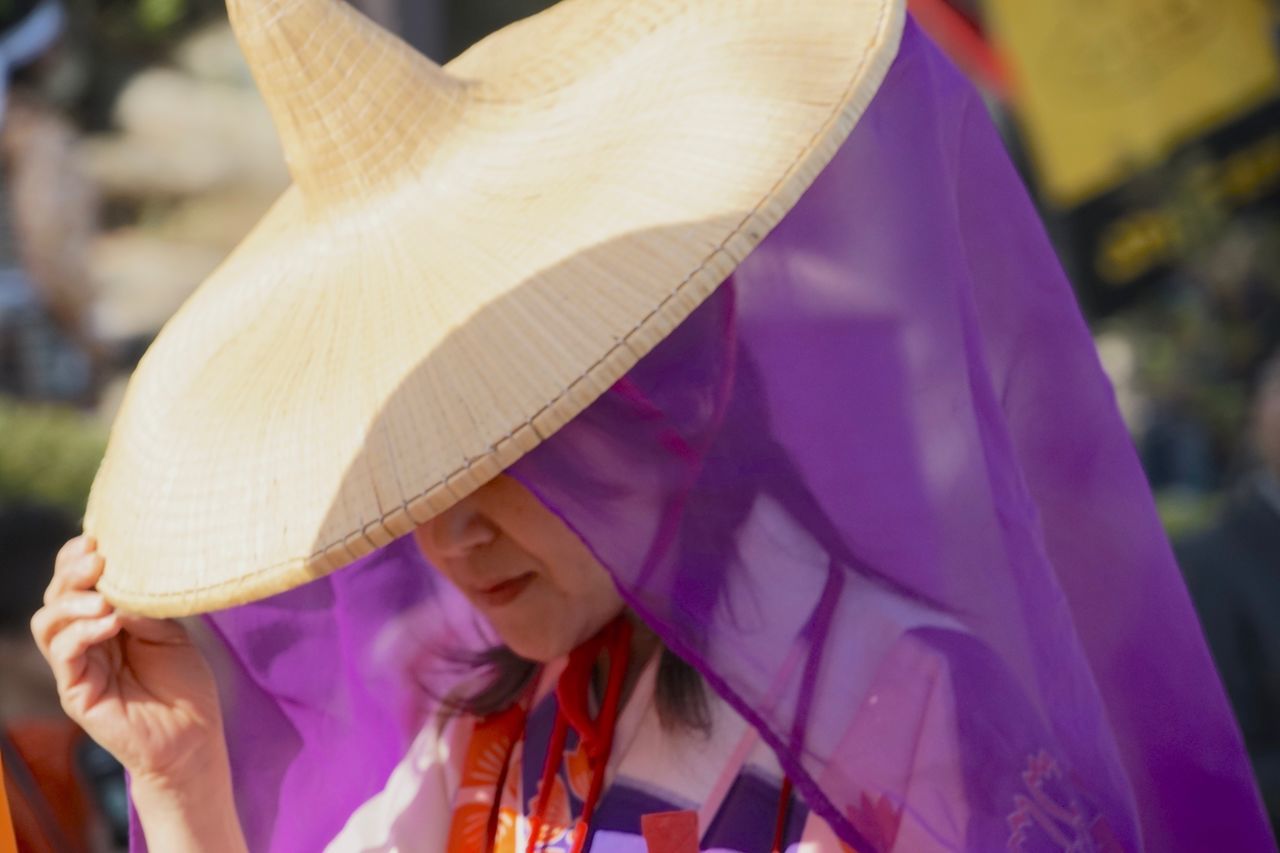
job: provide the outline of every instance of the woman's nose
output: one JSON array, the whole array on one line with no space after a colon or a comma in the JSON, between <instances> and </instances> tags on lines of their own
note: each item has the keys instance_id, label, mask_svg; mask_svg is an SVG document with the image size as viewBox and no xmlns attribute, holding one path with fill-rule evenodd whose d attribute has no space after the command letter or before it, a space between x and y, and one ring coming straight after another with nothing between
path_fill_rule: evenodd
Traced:
<instances>
[{"instance_id":1,"label":"woman's nose","mask_svg":"<svg viewBox=\"0 0 1280 853\"><path fill-rule=\"evenodd\" d=\"M485 546L494 541L497 534L492 524L465 499L429 522L430 535L441 557L448 558L457 558L465 556L472 549Z\"/></svg>"}]
</instances>

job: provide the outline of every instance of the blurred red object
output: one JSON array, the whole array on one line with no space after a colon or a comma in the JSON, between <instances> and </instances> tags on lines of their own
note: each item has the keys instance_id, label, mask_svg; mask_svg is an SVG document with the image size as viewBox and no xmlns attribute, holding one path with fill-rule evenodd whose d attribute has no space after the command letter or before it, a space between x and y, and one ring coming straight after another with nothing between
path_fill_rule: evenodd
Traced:
<instances>
[{"instance_id":1,"label":"blurred red object","mask_svg":"<svg viewBox=\"0 0 1280 853\"><path fill-rule=\"evenodd\" d=\"M946 0L908 0L908 7L919 24L961 70L975 83L991 95L1001 100L1007 100L1010 92L1010 83L1006 67L975 24Z\"/></svg>"},{"instance_id":2,"label":"blurred red object","mask_svg":"<svg viewBox=\"0 0 1280 853\"><path fill-rule=\"evenodd\" d=\"M84 736L80 729L68 720L27 721L0 731L0 752L3 768L3 785L10 807L10 814L19 849L27 853L52 853L90 851L90 805L77 769L76 750ZM0 853L9 853L4 845L5 824L0 824Z\"/></svg>"},{"instance_id":3,"label":"blurred red object","mask_svg":"<svg viewBox=\"0 0 1280 853\"><path fill-rule=\"evenodd\" d=\"M12 820L7 797L6 785L0 783L0 853L16 853L16 839L14 833ZM0 755L0 778L4 777L5 771L3 757Z\"/></svg>"}]
</instances>

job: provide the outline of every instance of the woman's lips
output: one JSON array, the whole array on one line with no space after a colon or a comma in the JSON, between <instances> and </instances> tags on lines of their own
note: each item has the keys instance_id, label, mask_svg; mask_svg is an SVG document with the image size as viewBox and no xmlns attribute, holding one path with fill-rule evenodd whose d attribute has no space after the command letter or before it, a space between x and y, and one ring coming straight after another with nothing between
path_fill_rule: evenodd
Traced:
<instances>
[{"instance_id":1,"label":"woman's lips","mask_svg":"<svg viewBox=\"0 0 1280 853\"><path fill-rule=\"evenodd\" d=\"M474 592L475 599L480 603L489 607L496 607L509 603L519 596L536 576L533 572L529 572L507 580L485 589Z\"/></svg>"}]
</instances>

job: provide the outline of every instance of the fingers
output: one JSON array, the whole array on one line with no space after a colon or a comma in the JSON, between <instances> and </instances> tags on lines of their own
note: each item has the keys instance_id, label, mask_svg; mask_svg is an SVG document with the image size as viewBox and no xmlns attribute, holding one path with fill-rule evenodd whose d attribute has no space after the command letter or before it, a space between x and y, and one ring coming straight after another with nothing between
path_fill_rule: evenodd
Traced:
<instances>
[{"instance_id":1,"label":"fingers","mask_svg":"<svg viewBox=\"0 0 1280 853\"><path fill-rule=\"evenodd\" d=\"M46 605L51 603L67 590L91 590L101 575L104 565L102 557L96 553L96 542L90 537L82 536L71 540L62 548L55 562L55 568L53 577L45 592L44 600Z\"/></svg>"},{"instance_id":2,"label":"fingers","mask_svg":"<svg viewBox=\"0 0 1280 853\"><path fill-rule=\"evenodd\" d=\"M108 615L96 618L73 621L54 635L50 643L47 658L58 684L59 691L65 700L85 672L86 654L91 648L116 636L121 629L120 618L115 612Z\"/></svg>"},{"instance_id":3,"label":"fingers","mask_svg":"<svg viewBox=\"0 0 1280 853\"><path fill-rule=\"evenodd\" d=\"M64 545L56 558L53 578L45 592L45 605L31 620L32 635L39 649L49 663L65 701L68 691L84 674L86 663L85 655L92 647L115 636L120 631L120 619L103 597L93 589L103 571L104 561L96 551L96 542L89 536L78 536Z\"/></svg>"},{"instance_id":4,"label":"fingers","mask_svg":"<svg viewBox=\"0 0 1280 853\"><path fill-rule=\"evenodd\" d=\"M96 592L70 591L64 593L41 609L32 617L31 624L32 635L41 651L47 655L54 637L68 625L75 620L98 618L109 615L112 609L102 595Z\"/></svg>"},{"instance_id":5,"label":"fingers","mask_svg":"<svg viewBox=\"0 0 1280 853\"><path fill-rule=\"evenodd\" d=\"M55 560L56 567L83 554L96 549L96 541L90 536L83 534L66 542L60 549Z\"/></svg>"}]
</instances>

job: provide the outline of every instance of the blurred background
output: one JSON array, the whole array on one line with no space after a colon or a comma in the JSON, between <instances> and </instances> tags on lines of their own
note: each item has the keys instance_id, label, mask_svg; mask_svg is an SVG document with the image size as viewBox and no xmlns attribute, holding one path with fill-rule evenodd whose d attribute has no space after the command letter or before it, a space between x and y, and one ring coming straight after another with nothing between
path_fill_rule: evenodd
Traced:
<instances>
[{"instance_id":1,"label":"blurred background","mask_svg":"<svg viewBox=\"0 0 1280 853\"><path fill-rule=\"evenodd\" d=\"M1280 65L1280 3L1270 0L910 0L915 18L983 92L1070 273L1155 494L1246 736L1274 820L1280 812ZM30 850L109 850L122 844L124 796L118 768L60 717L56 695L26 630L60 545L75 534L110 421L132 367L165 320L250 228L288 181L270 122L230 34L221 0L0 0L0 508L0 756L18 828ZM551 4L540 0L357 0L356 5L440 62L492 31Z\"/></svg>"}]
</instances>

